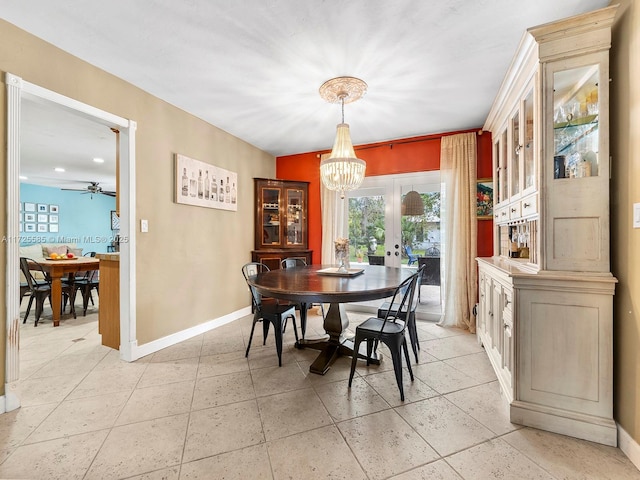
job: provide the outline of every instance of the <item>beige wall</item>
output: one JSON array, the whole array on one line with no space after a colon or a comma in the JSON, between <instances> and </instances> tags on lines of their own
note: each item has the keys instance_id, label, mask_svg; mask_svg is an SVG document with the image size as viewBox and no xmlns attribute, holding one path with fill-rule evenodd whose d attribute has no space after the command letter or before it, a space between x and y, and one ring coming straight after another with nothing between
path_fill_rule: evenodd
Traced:
<instances>
[{"instance_id":1,"label":"beige wall","mask_svg":"<svg viewBox=\"0 0 640 480\"><path fill-rule=\"evenodd\" d=\"M107 73L65 53L0 19L0 142L4 147L6 140L6 99L5 72L13 73L27 81L136 122L136 226L141 218L149 219L149 234L137 234L137 340L142 344L249 306L249 299L240 267L249 260L253 245L253 177L273 177L275 173L275 158L230 135ZM179 153L238 173L238 212L233 212L174 204L174 153ZM0 390L4 386L6 330L5 277L3 273L0 277L0 303L2 310L2 327L0 331ZM0 184L6 185L6 150L2 147L3 167L0 171ZM1 272L5 271L5 252L3 247L0 256ZM0 211L5 211L5 193L0 195ZM0 236L6 233L6 220L0 223Z\"/></svg>"},{"instance_id":2,"label":"beige wall","mask_svg":"<svg viewBox=\"0 0 640 480\"><path fill-rule=\"evenodd\" d=\"M611 63L611 130L612 180L611 187L612 233L612 271L619 281L614 299L614 419L640 444L640 229L632 229L632 203L640 203L640 7L636 0L614 0L620 4L613 32Z\"/></svg>"}]
</instances>

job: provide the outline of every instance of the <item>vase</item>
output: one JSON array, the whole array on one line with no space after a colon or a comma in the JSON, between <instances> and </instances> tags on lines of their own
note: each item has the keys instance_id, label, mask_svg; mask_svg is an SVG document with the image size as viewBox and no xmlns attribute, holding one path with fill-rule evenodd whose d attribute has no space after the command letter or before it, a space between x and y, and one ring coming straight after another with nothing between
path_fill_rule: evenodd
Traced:
<instances>
[{"instance_id":1,"label":"vase","mask_svg":"<svg viewBox=\"0 0 640 480\"><path fill-rule=\"evenodd\" d=\"M341 249L336 249L336 259L338 266L338 272L342 273L346 273L348 270L347 260L347 256L345 251Z\"/></svg>"}]
</instances>

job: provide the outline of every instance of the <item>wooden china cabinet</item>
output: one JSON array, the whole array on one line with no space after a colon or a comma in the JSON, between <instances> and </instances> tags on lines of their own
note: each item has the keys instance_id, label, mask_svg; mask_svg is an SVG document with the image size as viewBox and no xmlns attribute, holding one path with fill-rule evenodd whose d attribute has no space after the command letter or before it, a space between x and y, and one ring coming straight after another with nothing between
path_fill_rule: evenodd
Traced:
<instances>
[{"instance_id":1,"label":"wooden china cabinet","mask_svg":"<svg viewBox=\"0 0 640 480\"><path fill-rule=\"evenodd\" d=\"M279 269L281 260L291 257L304 259L307 264L312 264L312 251L308 249L308 182L254 178L255 201L256 205L255 216L255 249L252 253L252 261L264 263L271 269Z\"/></svg>"},{"instance_id":2,"label":"wooden china cabinet","mask_svg":"<svg viewBox=\"0 0 640 480\"><path fill-rule=\"evenodd\" d=\"M493 134L494 225L494 257L478 258L479 276L478 341L483 345L498 378L504 399L509 403L512 422L615 446L618 439L613 414L613 298L616 281L610 271L609 176L609 51L611 43L611 29L617 5L528 29L522 40L483 128Z\"/></svg>"}]
</instances>

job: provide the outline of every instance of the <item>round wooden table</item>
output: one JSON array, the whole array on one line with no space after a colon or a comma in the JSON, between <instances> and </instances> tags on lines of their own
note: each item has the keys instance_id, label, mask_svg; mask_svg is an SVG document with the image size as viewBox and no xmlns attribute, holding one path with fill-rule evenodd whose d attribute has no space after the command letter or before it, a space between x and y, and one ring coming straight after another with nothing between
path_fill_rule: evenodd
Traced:
<instances>
[{"instance_id":1,"label":"round wooden table","mask_svg":"<svg viewBox=\"0 0 640 480\"><path fill-rule=\"evenodd\" d=\"M309 368L312 373L325 374L335 359L341 355L353 356L353 342L343 336L349 322L343 303L366 301L385 298L391 296L402 281L412 275L414 271L407 269L367 265L357 268L363 273L344 275L334 274L329 266L312 265L304 267L281 269L260 273L249 278L249 283L260 293L265 296L286 300L302 304L300 311L302 338L295 346L299 348L314 348L322 351ZM324 328L329 338L317 339L305 339L307 303L329 303L330 307L326 313L324 321ZM374 352L369 359L371 363L380 364L379 356ZM365 346L357 353L360 358L367 359Z\"/></svg>"}]
</instances>

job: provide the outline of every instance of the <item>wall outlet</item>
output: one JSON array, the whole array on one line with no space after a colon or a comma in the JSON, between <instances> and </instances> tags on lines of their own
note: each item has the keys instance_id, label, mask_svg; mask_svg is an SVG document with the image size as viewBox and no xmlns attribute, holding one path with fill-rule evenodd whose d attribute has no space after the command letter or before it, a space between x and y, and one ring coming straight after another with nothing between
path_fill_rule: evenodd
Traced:
<instances>
[{"instance_id":1,"label":"wall outlet","mask_svg":"<svg viewBox=\"0 0 640 480\"><path fill-rule=\"evenodd\" d=\"M142 233L147 233L148 231L148 220L146 219L141 219L140 224Z\"/></svg>"}]
</instances>

